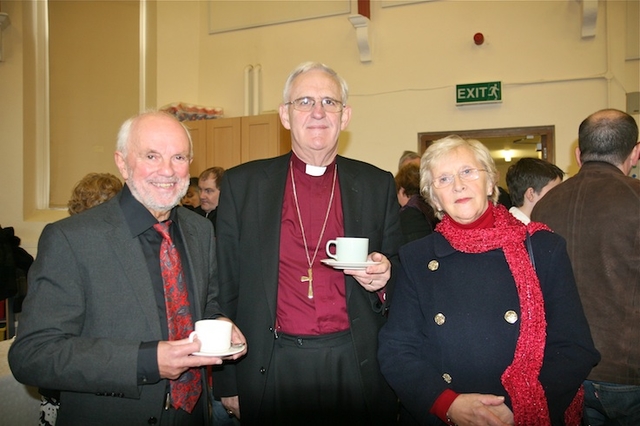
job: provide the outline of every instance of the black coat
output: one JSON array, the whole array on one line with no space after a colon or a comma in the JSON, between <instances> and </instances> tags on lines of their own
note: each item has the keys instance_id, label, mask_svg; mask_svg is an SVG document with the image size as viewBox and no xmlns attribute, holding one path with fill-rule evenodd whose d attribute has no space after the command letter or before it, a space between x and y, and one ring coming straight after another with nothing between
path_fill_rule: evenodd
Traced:
<instances>
[{"instance_id":1,"label":"black coat","mask_svg":"<svg viewBox=\"0 0 640 426\"><path fill-rule=\"evenodd\" d=\"M467 254L455 250L438 232L406 245L400 251L401 269L397 277L394 303L389 312L389 320L380 333L379 359L383 373L407 409L420 425L439 425L444 423L428 412L443 391L448 388L458 393L485 393L505 396L507 405L511 403L499 377L512 362L519 331L519 320L513 324L505 320L506 311L514 311L521 317L519 300L514 280L501 249L479 254ZM553 424L562 424L563 415L582 382L600 358L594 346L575 285L564 239L548 231L539 231L531 237L536 266L545 302L547 336L544 360L539 379L545 389Z\"/></svg>"},{"instance_id":2,"label":"black coat","mask_svg":"<svg viewBox=\"0 0 640 426\"><path fill-rule=\"evenodd\" d=\"M273 327L275 323L278 279L280 228L284 190L291 153L274 159L254 161L228 170L222 183L217 225L218 261L221 282L220 299L221 307L241 329L248 341L248 354L234 366L224 366L224 371L214 374L214 392L220 396L239 395L243 424L260 424L260 405L264 398L266 381L274 344ZM399 207L392 175L368 164L338 156L336 160L342 201L345 233L369 238L369 250L385 254L394 263L402 240L398 216ZM389 424L395 417L396 397L380 373L376 356L378 331L385 321L385 308L376 294L365 291L352 277L345 275L347 306L354 349L360 368L363 391L369 407L372 424ZM387 283L387 292L392 291L393 281Z\"/></svg>"}]
</instances>

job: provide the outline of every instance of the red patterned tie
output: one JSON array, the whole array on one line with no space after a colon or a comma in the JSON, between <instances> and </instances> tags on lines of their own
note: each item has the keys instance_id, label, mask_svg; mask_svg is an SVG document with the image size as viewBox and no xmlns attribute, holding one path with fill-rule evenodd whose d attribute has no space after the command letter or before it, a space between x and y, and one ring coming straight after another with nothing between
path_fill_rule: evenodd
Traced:
<instances>
[{"instance_id":1,"label":"red patterned tie","mask_svg":"<svg viewBox=\"0 0 640 426\"><path fill-rule=\"evenodd\" d=\"M189 304L188 293L179 254L169 235L169 227L171 220L161 223L155 224L154 228L163 238L160 249L160 263L162 276L164 284L164 290L168 327L169 340L178 340L188 337L193 328L193 324ZM191 413L201 393L201 371L196 368L191 368L183 373L178 379L170 381L171 401L172 406L177 409L181 408L187 412Z\"/></svg>"}]
</instances>

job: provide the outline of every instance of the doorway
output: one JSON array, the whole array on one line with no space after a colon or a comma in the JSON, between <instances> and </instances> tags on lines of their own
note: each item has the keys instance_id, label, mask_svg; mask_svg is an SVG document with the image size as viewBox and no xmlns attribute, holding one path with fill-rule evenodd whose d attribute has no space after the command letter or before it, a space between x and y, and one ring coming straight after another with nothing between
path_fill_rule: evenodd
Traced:
<instances>
[{"instance_id":1,"label":"doorway","mask_svg":"<svg viewBox=\"0 0 640 426\"><path fill-rule=\"evenodd\" d=\"M432 142L441 138L454 134L466 139L476 139L483 143L488 148L500 174L499 185L506 188L505 177L509 166L521 158L528 157L540 158L555 163L555 126L548 126L518 127L510 128L467 130L436 132L418 132L418 140L419 152L423 153Z\"/></svg>"}]
</instances>

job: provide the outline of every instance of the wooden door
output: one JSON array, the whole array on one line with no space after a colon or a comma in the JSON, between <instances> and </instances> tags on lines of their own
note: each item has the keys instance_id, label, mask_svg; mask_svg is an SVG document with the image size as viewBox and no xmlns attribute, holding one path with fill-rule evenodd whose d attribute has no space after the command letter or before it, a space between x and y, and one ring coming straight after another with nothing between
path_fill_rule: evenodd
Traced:
<instances>
[{"instance_id":1,"label":"wooden door","mask_svg":"<svg viewBox=\"0 0 640 426\"><path fill-rule=\"evenodd\" d=\"M228 118L207 120L206 161L206 167L218 166L227 169L241 163L242 159L241 154L242 132L242 117Z\"/></svg>"},{"instance_id":2,"label":"wooden door","mask_svg":"<svg viewBox=\"0 0 640 426\"><path fill-rule=\"evenodd\" d=\"M268 114L244 117L242 123L242 163L253 160L274 157L287 152L290 148L290 132L282 127L278 113Z\"/></svg>"},{"instance_id":3,"label":"wooden door","mask_svg":"<svg viewBox=\"0 0 640 426\"><path fill-rule=\"evenodd\" d=\"M201 172L206 168L206 122L203 120L198 120L196 121L186 121L182 122L189 132L191 137L193 149L193 159L190 166L190 173L191 177L198 177Z\"/></svg>"}]
</instances>

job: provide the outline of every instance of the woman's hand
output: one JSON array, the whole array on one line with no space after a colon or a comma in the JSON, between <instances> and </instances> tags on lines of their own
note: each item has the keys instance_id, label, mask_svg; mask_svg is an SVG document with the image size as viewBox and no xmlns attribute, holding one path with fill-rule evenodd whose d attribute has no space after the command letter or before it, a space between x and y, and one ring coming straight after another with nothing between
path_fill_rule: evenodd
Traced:
<instances>
[{"instance_id":1,"label":"woman's hand","mask_svg":"<svg viewBox=\"0 0 640 426\"><path fill-rule=\"evenodd\" d=\"M510 426L514 425L514 421L513 414L504 402L504 397L495 395L471 393L469 394L460 394L453 402L449 408L447 415L452 422L459 426Z\"/></svg>"}]
</instances>

